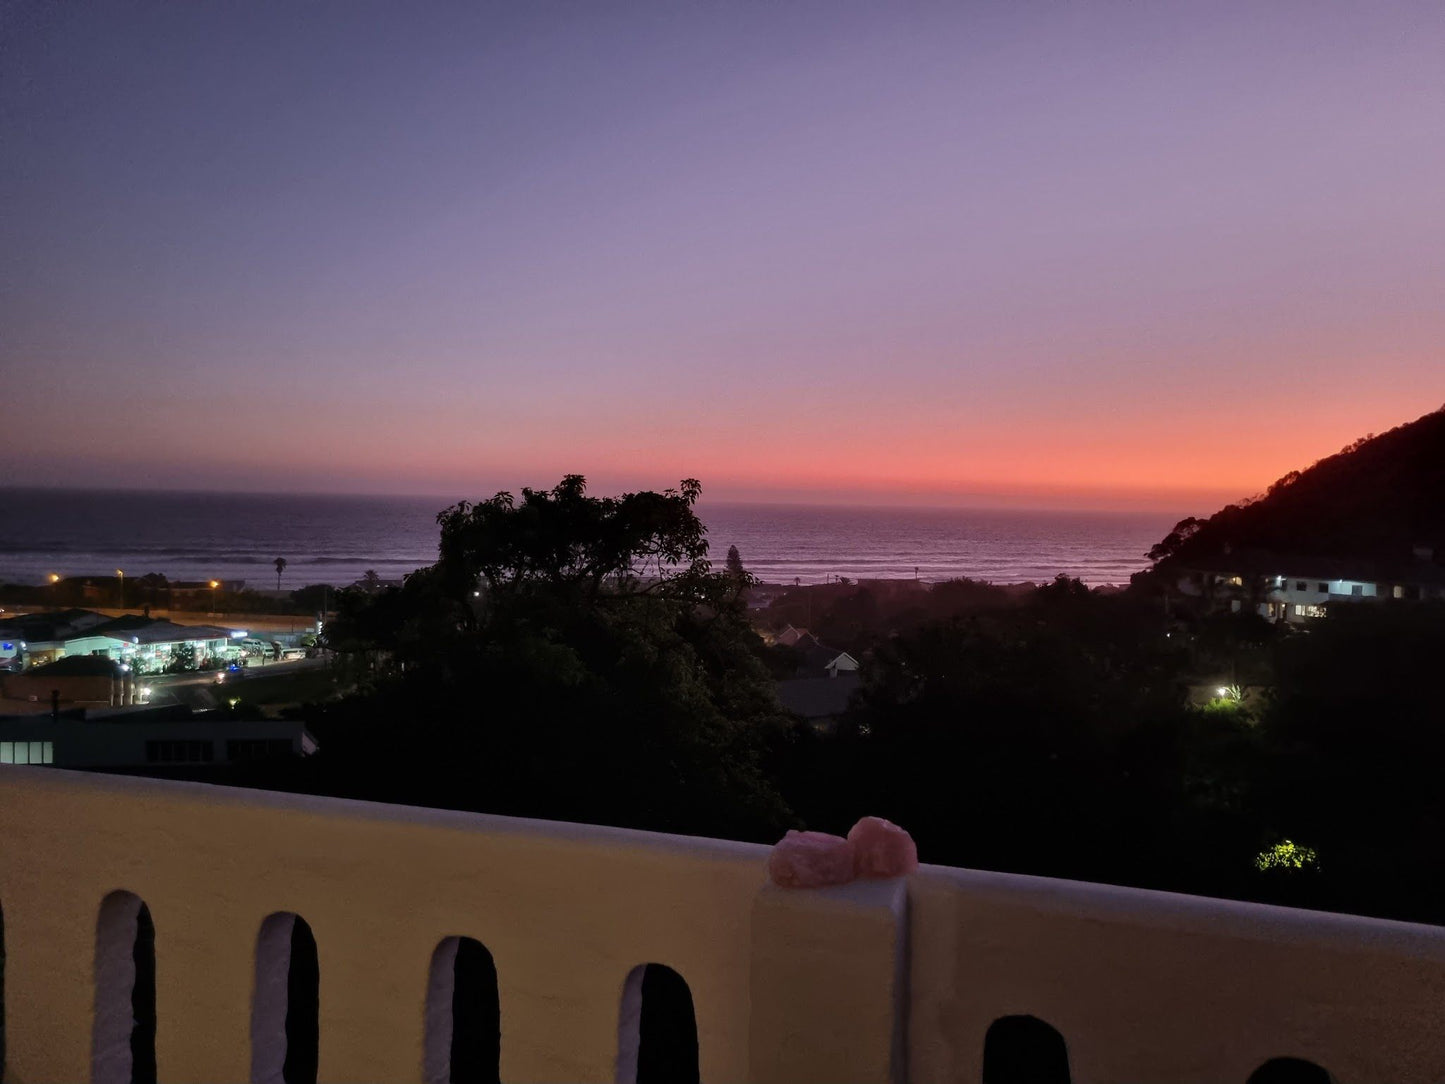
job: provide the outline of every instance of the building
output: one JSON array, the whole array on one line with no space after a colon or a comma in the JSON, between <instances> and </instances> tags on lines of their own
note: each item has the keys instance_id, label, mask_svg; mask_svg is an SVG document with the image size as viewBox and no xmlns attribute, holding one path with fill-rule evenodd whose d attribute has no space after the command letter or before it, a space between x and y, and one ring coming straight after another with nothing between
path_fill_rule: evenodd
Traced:
<instances>
[{"instance_id":1,"label":"building","mask_svg":"<svg viewBox=\"0 0 1445 1084\"><path fill-rule=\"evenodd\" d=\"M1000 1069L1023 1061L1040 1081L1242 1082L1327 1081L1432 1084L1445 1078L1445 928L1139 890L925 865L907 877L811 890L783 890L767 882L765 845L40 768L0 766L0 899L7 1078L28 1083L129 1080L152 1063L161 1080L447 1081L463 1056L483 1080L636 1082L643 1064L653 1078L763 1084L864 1084L1021 1079Z\"/></svg>"},{"instance_id":2,"label":"building","mask_svg":"<svg viewBox=\"0 0 1445 1084\"><path fill-rule=\"evenodd\" d=\"M1180 593L1237 612L1255 612L1268 620L1301 623L1323 615L1330 604L1386 600L1414 600L1445 599L1445 568L1434 562L1434 550L1421 547L1408 559L1391 561L1280 554L1261 550L1240 550L1223 554L1209 566L1184 569L1176 581Z\"/></svg>"},{"instance_id":3,"label":"building","mask_svg":"<svg viewBox=\"0 0 1445 1084\"><path fill-rule=\"evenodd\" d=\"M818 677L805 677L778 681L775 687L780 704L788 712L819 728L828 727L845 713L852 695L861 685L861 679L855 672Z\"/></svg>"},{"instance_id":4,"label":"building","mask_svg":"<svg viewBox=\"0 0 1445 1084\"><path fill-rule=\"evenodd\" d=\"M74 655L28 669L21 673L0 674L0 712L39 712L74 707L109 707L133 704L142 698L134 673L122 664L104 655Z\"/></svg>"},{"instance_id":5,"label":"building","mask_svg":"<svg viewBox=\"0 0 1445 1084\"><path fill-rule=\"evenodd\" d=\"M86 611L70 611L63 615L37 614L14 620L8 627L24 635L26 665L36 665L78 655L101 655L129 666L138 673L162 672L177 651L188 651L196 661L207 659L230 661L243 653L239 642L247 635L245 630L224 627L182 625L145 615L129 614L114 619Z\"/></svg>"},{"instance_id":6,"label":"building","mask_svg":"<svg viewBox=\"0 0 1445 1084\"><path fill-rule=\"evenodd\" d=\"M291 720L243 720L192 715L187 708L169 707L160 709L136 708L107 711L69 711L56 715L0 716L0 763L52 765L61 768L105 770L162 770L168 767L236 764L262 759L308 756L317 750L317 743L302 722Z\"/></svg>"}]
</instances>

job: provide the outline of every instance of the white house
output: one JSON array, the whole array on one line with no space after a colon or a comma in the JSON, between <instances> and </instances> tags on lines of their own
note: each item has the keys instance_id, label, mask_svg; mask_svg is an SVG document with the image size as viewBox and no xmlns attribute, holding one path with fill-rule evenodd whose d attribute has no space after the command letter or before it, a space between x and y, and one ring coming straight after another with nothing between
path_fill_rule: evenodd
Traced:
<instances>
[{"instance_id":1,"label":"white house","mask_svg":"<svg viewBox=\"0 0 1445 1084\"><path fill-rule=\"evenodd\" d=\"M1300 623L1325 615L1327 605L1375 600L1410 600L1445 599L1445 568L1433 561L1433 549L1419 546L1408 560L1388 561L1281 554L1260 550L1241 550L1225 553L1209 566L1186 569L1177 581L1178 590L1188 597L1211 598L1235 612L1252 609L1267 620Z\"/></svg>"}]
</instances>

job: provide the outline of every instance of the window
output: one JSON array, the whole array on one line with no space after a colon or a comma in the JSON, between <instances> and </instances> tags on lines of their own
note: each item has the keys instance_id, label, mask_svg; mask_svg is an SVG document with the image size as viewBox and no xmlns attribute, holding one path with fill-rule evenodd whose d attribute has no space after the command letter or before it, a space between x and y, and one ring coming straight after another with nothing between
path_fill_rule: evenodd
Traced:
<instances>
[{"instance_id":1,"label":"window","mask_svg":"<svg viewBox=\"0 0 1445 1084\"><path fill-rule=\"evenodd\" d=\"M1308 591L1308 586L1306 581L1296 581L1295 587L1297 591Z\"/></svg>"},{"instance_id":2,"label":"window","mask_svg":"<svg viewBox=\"0 0 1445 1084\"><path fill-rule=\"evenodd\" d=\"M53 743L49 741L0 741L0 764L31 765L46 765L53 764Z\"/></svg>"},{"instance_id":3,"label":"window","mask_svg":"<svg viewBox=\"0 0 1445 1084\"><path fill-rule=\"evenodd\" d=\"M234 739L226 741L226 760L233 762L244 762L279 758L290 756L293 752L293 746L290 739Z\"/></svg>"},{"instance_id":4,"label":"window","mask_svg":"<svg viewBox=\"0 0 1445 1084\"><path fill-rule=\"evenodd\" d=\"M1364 590L1364 584L1353 584L1351 587L1351 595L1355 597L1363 596Z\"/></svg>"},{"instance_id":5,"label":"window","mask_svg":"<svg viewBox=\"0 0 1445 1084\"><path fill-rule=\"evenodd\" d=\"M148 763L186 763L209 762L213 760L213 742L209 740L147 740L146 745L146 758Z\"/></svg>"},{"instance_id":6,"label":"window","mask_svg":"<svg viewBox=\"0 0 1445 1084\"><path fill-rule=\"evenodd\" d=\"M1318 582L1318 591L1321 593L1329 593L1329 587L1328 582Z\"/></svg>"}]
</instances>

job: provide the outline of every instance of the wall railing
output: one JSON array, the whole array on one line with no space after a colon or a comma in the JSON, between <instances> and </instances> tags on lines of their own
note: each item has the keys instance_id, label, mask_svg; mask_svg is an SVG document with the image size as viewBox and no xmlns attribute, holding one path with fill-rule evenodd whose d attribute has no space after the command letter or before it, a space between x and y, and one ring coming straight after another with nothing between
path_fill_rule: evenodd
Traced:
<instances>
[{"instance_id":1,"label":"wall railing","mask_svg":"<svg viewBox=\"0 0 1445 1084\"><path fill-rule=\"evenodd\" d=\"M0 768L0 908L6 1081L443 1081L978 1082L1254 1081L1420 1082L1445 1080L1445 929L1093 885L925 866L910 878L799 892L766 884L764 846L39 768Z\"/></svg>"}]
</instances>

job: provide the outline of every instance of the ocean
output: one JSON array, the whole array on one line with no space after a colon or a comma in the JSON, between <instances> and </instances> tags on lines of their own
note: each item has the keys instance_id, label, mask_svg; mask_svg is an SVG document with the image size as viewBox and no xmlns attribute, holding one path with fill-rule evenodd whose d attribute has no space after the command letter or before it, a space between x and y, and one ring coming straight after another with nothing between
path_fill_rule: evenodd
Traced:
<instances>
[{"instance_id":1,"label":"ocean","mask_svg":"<svg viewBox=\"0 0 1445 1084\"><path fill-rule=\"evenodd\" d=\"M286 558L280 586L292 590L312 583L351 584L373 569L383 579L396 579L436 559L438 532L434 516L448 502L436 497L377 497L0 489L0 582L40 584L53 573L65 576L163 573L173 580L244 580L249 587L276 588L275 558ZM1043 582L1062 572L1091 584L1122 583L1148 563L1144 555L1180 517L1157 513L880 508L715 503L698 505L718 567L731 544L737 546L747 568L768 583L820 583L829 578L920 578L928 582L964 576L1000 583Z\"/></svg>"}]
</instances>

